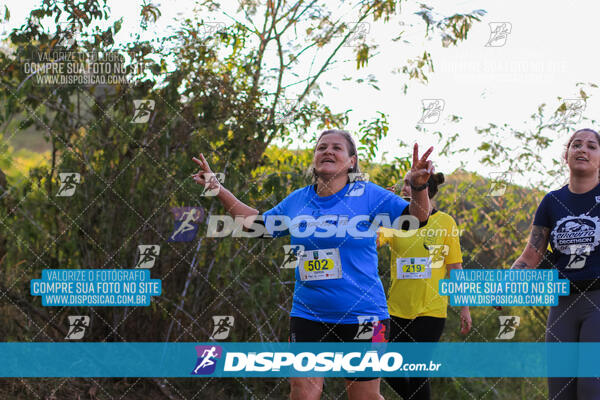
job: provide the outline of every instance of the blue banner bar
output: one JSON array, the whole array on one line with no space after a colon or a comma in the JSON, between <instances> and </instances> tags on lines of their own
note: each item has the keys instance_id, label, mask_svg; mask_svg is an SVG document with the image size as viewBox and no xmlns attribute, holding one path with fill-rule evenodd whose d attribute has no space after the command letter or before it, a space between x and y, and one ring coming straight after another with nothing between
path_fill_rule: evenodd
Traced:
<instances>
[{"instance_id":1,"label":"blue banner bar","mask_svg":"<svg viewBox=\"0 0 600 400\"><path fill-rule=\"evenodd\" d=\"M360 343L243 343L223 342L201 343L0 343L0 377L277 377L300 376L349 377L360 376L499 377L600 377L600 364L596 361L600 350L600 343L394 343L382 344Z\"/></svg>"},{"instance_id":2,"label":"blue banner bar","mask_svg":"<svg viewBox=\"0 0 600 400\"><path fill-rule=\"evenodd\" d=\"M560 279L556 269L546 270L500 269L473 269L461 270L453 269L450 274L450 279L443 279L439 281L439 294L443 296L449 296L449 303L453 306L558 306L559 296L566 296L570 294L570 288L568 279Z\"/></svg>"},{"instance_id":3,"label":"blue banner bar","mask_svg":"<svg viewBox=\"0 0 600 400\"><path fill-rule=\"evenodd\" d=\"M159 296L162 291L161 279L151 279L149 269L44 269L41 279L31 279L30 284L30 295L42 297L42 306L150 306L151 296Z\"/></svg>"}]
</instances>

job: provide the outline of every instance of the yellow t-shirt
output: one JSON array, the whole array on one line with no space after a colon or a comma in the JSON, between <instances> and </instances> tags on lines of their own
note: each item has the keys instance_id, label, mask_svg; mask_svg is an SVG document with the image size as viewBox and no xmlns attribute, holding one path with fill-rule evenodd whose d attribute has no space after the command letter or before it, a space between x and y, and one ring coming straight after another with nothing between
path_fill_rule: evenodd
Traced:
<instances>
[{"instance_id":1,"label":"yellow t-shirt","mask_svg":"<svg viewBox=\"0 0 600 400\"><path fill-rule=\"evenodd\" d=\"M427 225L414 231L400 231L388 228L379 228L379 245L390 244L391 250L391 275L392 281L388 297L388 308L391 315L407 319L413 319L420 316L428 316L442 318L447 318L448 297L439 295L439 280L446 278L447 272L446 264L462 263L462 258L459 239L459 231L453 218L444 212L438 211L430 215ZM418 279L397 279L397 258L431 257L431 277Z\"/></svg>"}]
</instances>

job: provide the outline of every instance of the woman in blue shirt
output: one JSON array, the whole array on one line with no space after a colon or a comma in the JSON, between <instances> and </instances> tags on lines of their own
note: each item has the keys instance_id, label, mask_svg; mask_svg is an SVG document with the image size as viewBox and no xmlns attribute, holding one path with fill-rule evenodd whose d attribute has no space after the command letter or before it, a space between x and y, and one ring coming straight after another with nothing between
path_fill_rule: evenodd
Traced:
<instances>
[{"instance_id":1,"label":"woman in blue shirt","mask_svg":"<svg viewBox=\"0 0 600 400\"><path fill-rule=\"evenodd\" d=\"M300 246L296 271L296 282L290 321L290 341L305 342L386 341L389 322L385 293L377 271L376 231L379 225L398 226L400 221L411 218L415 229L428 218L429 201L426 189L428 179L434 168L428 158L433 148L428 149L420 159L418 155L418 145L414 145L410 184L414 193L410 205L400 197L372 183L360 181L350 182L349 173L359 173L358 156L355 143L348 132L340 130L328 130L321 133L314 151L313 168L314 184L297 190L292 193L272 209L264 213L263 220L267 232L273 236L291 235L291 245ZM259 211L241 202L215 179L205 179L213 175L202 153L200 159L192 158L202 168L194 177L195 181L211 189L218 189L218 198L230 215L246 217L245 227L250 229ZM347 378L346 385L350 399L379 399L379 378ZM319 399L322 391L323 378L291 378L291 399Z\"/></svg>"},{"instance_id":2,"label":"woman in blue shirt","mask_svg":"<svg viewBox=\"0 0 600 400\"><path fill-rule=\"evenodd\" d=\"M521 256L515 262L511 268L536 268L543 258L549 242L552 250L549 262L559 271L560 278L569 279L571 287L570 296L560 296L558 306L551 307L547 323L546 342L600 342L600 249L598 245L600 241L600 135L592 129L582 129L575 132L568 141L564 158L570 171L568 184L558 190L552 191L545 195L536 212L529 241ZM558 400L567 400L600 399L600 381L595 378L549 378L549 399Z\"/></svg>"}]
</instances>

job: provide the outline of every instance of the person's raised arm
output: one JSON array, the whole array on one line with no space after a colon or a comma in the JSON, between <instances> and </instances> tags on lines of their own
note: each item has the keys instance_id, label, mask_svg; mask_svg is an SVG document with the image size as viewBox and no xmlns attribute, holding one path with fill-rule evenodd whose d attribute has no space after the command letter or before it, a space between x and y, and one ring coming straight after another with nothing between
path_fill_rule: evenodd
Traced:
<instances>
[{"instance_id":1,"label":"person's raised arm","mask_svg":"<svg viewBox=\"0 0 600 400\"><path fill-rule=\"evenodd\" d=\"M211 190L218 189L218 194L217 196L227 212L234 217L239 216L246 218L245 226L249 226L255 221L249 221L248 218L259 214L259 211L247 205L238 199L217 180L203 154L200 154L200 159L193 157L192 160L200 166L200 170L195 174L192 175L195 182L202 185L207 189Z\"/></svg>"},{"instance_id":2,"label":"person's raised arm","mask_svg":"<svg viewBox=\"0 0 600 400\"><path fill-rule=\"evenodd\" d=\"M547 249L550 229L547 227L537 225L533 225L527 245L521 255L512 265L511 269L532 269L537 267L541 261Z\"/></svg>"},{"instance_id":3,"label":"person's raised arm","mask_svg":"<svg viewBox=\"0 0 600 400\"><path fill-rule=\"evenodd\" d=\"M431 161L427 159L433 150L431 146L423 155L419 160L418 153L418 144L415 143L413 150L413 160L410 177L411 195L411 201L409 207L410 216L411 215L415 217L421 222L428 220L430 207L427 185L430 176L433 171L433 166Z\"/></svg>"}]
</instances>

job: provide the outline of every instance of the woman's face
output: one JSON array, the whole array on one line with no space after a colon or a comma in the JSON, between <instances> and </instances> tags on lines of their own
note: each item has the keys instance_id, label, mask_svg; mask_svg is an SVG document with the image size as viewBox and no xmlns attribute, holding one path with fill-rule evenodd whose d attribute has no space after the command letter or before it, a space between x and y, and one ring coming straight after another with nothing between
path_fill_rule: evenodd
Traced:
<instances>
[{"instance_id":1,"label":"woman's face","mask_svg":"<svg viewBox=\"0 0 600 400\"><path fill-rule=\"evenodd\" d=\"M356 163L356 156L350 156L347 140L341 135L336 133L332 133L324 136L320 139L315 150L314 159L315 170L320 177L332 177L341 174L346 174Z\"/></svg>"},{"instance_id":2,"label":"woman's face","mask_svg":"<svg viewBox=\"0 0 600 400\"><path fill-rule=\"evenodd\" d=\"M567 153L567 163L571 171L586 174L586 173L598 175L598 171L600 168L600 145L598 142L594 133L587 131L583 131L576 134L569 147Z\"/></svg>"}]
</instances>

